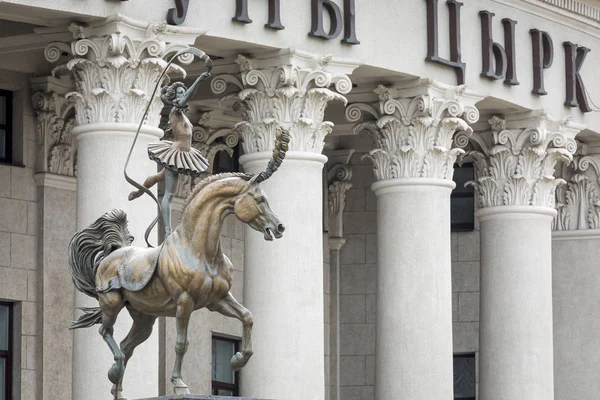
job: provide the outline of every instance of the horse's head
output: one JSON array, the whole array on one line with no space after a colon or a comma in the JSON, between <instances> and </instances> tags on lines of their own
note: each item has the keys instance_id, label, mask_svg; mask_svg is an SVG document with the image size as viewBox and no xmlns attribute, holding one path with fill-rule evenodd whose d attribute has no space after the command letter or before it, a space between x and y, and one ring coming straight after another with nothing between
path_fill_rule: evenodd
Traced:
<instances>
[{"instance_id":1,"label":"horse's head","mask_svg":"<svg viewBox=\"0 0 600 400\"><path fill-rule=\"evenodd\" d=\"M238 219L246 223L254 229L264 234L265 239L270 241L274 238L281 238L285 228L278 218L271 209L268 203L267 196L259 186L259 184L267 179L278 169L282 162L288 149L288 145L290 138L288 130L279 128L276 133L273 153L273 157L268 164L266 170L256 175L251 177L248 183L248 189L243 192L235 202L234 207L234 212Z\"/></svg>"},{"instance_id":2,"label":"horse's head","mask_svg":"<svg viewBox=\"0 0 600 400\"><path fill-rule=\"evenodd\" d=\"M270 241L274 238L281 238L285 228L279 219L271 209L264 191L259 187L255 185L249 185L249 189L239 197L234 204L234 213L238 219L246 223L255 230L263 233L265 239Z\"/></svg>"}]
</instances>

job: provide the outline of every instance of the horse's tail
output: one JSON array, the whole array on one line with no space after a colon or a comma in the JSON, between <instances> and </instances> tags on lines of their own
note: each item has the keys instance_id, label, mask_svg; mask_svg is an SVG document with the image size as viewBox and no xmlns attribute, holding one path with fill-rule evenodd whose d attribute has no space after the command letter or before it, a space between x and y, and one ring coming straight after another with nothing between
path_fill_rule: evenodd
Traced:
<instances>
[{"instance_id":1,"label":"horse's tail","mask_svg":"<svg viewBox=\"0 0 600 400\"><path fill-rule=\"evenodd\" d=\"M133 239L128 229L127 216L123 210L115 209L103 215L88 227L77 232L71 239L68 246L68 265L74 284L79 291L97 299L97 295L95 277L98 266L104 258L114 251L131 243ZM72 323L71 329L88 327L101 322L102 315L99 307L83 308L84 313L77 322Z\"/></svg>"}]
</instances>

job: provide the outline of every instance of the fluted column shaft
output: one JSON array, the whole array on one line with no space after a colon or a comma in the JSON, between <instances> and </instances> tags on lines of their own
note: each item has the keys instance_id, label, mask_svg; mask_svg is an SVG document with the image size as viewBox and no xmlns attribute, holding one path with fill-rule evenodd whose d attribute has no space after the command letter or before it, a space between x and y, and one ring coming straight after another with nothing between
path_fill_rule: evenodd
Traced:
<instances>
[{"instance_id":1,"label":"fluted column shaft","mask_svg":"<svg viewBox=\"0 0 600 400\"><path fill-rule=\"evenodd\" d=\"M273 242L266 242L261 234L245 227L244 305L252 311L254 318L253 346L255 354L244 370L241 385L241 395L251 397L296 400L323 400L325 395L324 376L323 236L323 194L322 171L327 158L321 154L325 137L331 130L333 123L323 121L325 108L330 100L346 101L342 95L350 91L351 85L348 75L354 67L340 66L329 57L317 58L311 55L294 51L285 51L270 59L252 60L241 57L237 59L241 72L241 80L233 76L221 76L212 81L215 93L224 93L226 82L235 84L241 91L225 97L235 100L243 112L243 121L236 126L246 154L239 159L246 172L254 174L263 171L270 160L276 129L288 129L291 138L287 155L280 168L270 179L261 184L268 196L271 207L287 228L282 238ZM334 83L339 94L327 88Z\"/></svg>"},{"instance_id":2,"label":"fluted column shaft","mask_svg":"<svg viewBox=\"0 0 600 400\"><path fill-rule=\"evenodd\" d=\"M479 209L476 213L481 229L480 363L479 393L482 400L510 399L529 400L552 400L554 396L553 361L551 236L552 219L556 214L554 207L556 186L565 182L552 176L557 162L570 161L576 148L574 137L579 128L565 121L555 122L545 115L544 114L510 115L506 120L496 117L490 119L491 131L477 133L471 137L472 152L477 169L477 178L474 184L478 194Z\"/></svg>"},{"instance_id":3,"label":"fluted column shaft","mask_svg":"<svg viewBox=\"0 0 600 400\"><path fill-rule=\"evenodd\" d=\"M50 43L44 53L50 62L61 61L62 54L69 53L72 57L67 63L56 68L53 74L70 74L77 90L67 94L67 100L74 104L76 125L72 131L77 151L77 229L85 228L103 214L115 208L124 209L128 214L129 228L136 239L136 244L144 246L144 231L156 214L156 205L147 195L133 202L128 202L127 195L133 188L123 178L123 168L136 131L147 105L151 103L147 119L142 127L130 162L129 173L138 183L157 171L156 164L147 157L147 144L160 138L164 134L158 127L162 105L159 96L151 97L152 91L166 63L165 58L192 43L197 34L178 35L176 28L139 23L118 14L96 24L84 27L73 24L68 28L74 35L71 43ZM72 399L103 400L110 396L111 384L106 375L113 362L113 355L95 328L75 330L73 340ZM158 332L156 328L151 337L139 347L127 366L123 393L129 398L141 398L155 396L158 392ZM124 338L133 322L124 310L114 328L117 342ZM98 301L76 291L75 307L98 307ZM155 230L150 240L155 243L157 238ZM80 315L76 309L74 320ZM189 57L182 61L192 61Z\"/></svg>"},{"instance_id":4,"label":"fluted column shaft","mask_svg":"<svg viewBox=\"0 0 600 400\"><path fill-rule=\"evenodd\" d=\"M377 318L375 384L376 400L403 399L453 399L451 262L450 227L450 194L455 185L452 179L454 162L462 150L452 147L455 133L460 131L471 132L468 124L478 121L478 111L473 105L476 99L462 88L444 86L435 82L423 81L416 87L392 89L380 86L375 92L380 99L377 105L355 104L347 110L347 118L357 122L363 114L368 119L356 125L355 130L372 134L376 148L367 155L374 161L376 182L371 186L377 197L378 242L377 247Z\"/></svg>"}]
</instances>

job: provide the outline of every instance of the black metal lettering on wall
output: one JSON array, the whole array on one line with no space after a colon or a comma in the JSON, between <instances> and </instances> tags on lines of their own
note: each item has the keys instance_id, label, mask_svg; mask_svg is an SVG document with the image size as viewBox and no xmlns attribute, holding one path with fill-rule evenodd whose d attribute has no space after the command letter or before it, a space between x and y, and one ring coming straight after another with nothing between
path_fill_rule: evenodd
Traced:
<instances>
[{"instance_id":1,"label":"black metal lettering on wall","mask_svg":"<svg viewBox=\"0 0 600 400\"><path fill-rule=\"evenodd\" d=\"M494 80L498 80L503 79L505 84L510 85L518 85L519 83L516 77L516 67L514 38L515 26L517 22L506 18L502 20L504 31L504 47L493 40L492 25L492 19L495 14L485 10L479 12L481 21L482 43L482 69L481 76Z\"/></svg>"},{"instance_id":2,"label":"black metal lettering on wall","mask_svg":"<svg viewBox=\"0 0 600 400\"><path fill-rule=\"evenodd\" d=\"M580 75L580 70L590 49L567 41L562 44L565 50L566 74L566 96L565 105L572 107L579 107L584 112L590 112L592 109L589 104L584 83Z\"/></svg>"},{"instance_id":3,"label":"black metal lettering on wall","mask_svg":"<svg viewBox=\"0 0 600 400\"><path fill-rule=\"evenodd\" d=\"M265 25L265 27L270 29L281 30L285 29L281 22L281 15L280 0L269 0L268 17L268 21ZM236 11L235 16L231 19L235 22L243 23L248 24L254 22L249 18L248 4L248 0L236 0Z\"/></svg>"},{"instance_id":4,"label":"black metal lettering on wall","mask_svg":"<svg viewBox=\"0 0 600 400\"><path fill-rule=\"evenodd\" d=\"M546 95L547 93L544 88L543 70L551 67L553 62L554 52L552 39L547 32L536 29L531 29L530 32L532 40L533 54L533 75L534 83L532 93L540 95Z\"/></svg>"},{"instance_id":5,"label":"black metal lettering on wall","mask_svg":"<svg viewBox=\"0 0 600 400\"><path fill-rule=\"evenodd\" d=\"M356 13L355 0L344 0L344 16L342 20L342 12L339 6L331 0L312 0L311 6L312 14L311 12L312 27L308 35L328 40L337 38L344 29L344 35L342 42L347 44L356 45L360 44L356 35L356 20L355 22ZM324 12L328 13L330 22L329 31L325 31L324 26Z\"/></svg>"},{"instance_id":6,"label":"black metal lettering on wall","mask_svg":"<svg viewBox=\"0 0 600 400\"><path fill-rule=\"evenodd\" d=\"M175 0L175 8L168 9L167 18L167 23L171 25L180 25L184 23L186 18L189 4L189 0Z\"/></svg>"},{"instance_id":7,"label":"black metal lettering on wall","mask_svg":"<svg viewBox=\"0 0 600 400\"><path fill-rule=\"evenodd\" d=\"M460 44L461 46L460 25L460 7L464 4L453 0L447 0L447 5L449 9L449 15L450 61L439 56L438 35L438 0L425 0L427 3L427 53L426 60L454 68L456 75L458 84L461 85L465 83L465 74L466 64L462 62Z\"/></svg>"}]
</instances>

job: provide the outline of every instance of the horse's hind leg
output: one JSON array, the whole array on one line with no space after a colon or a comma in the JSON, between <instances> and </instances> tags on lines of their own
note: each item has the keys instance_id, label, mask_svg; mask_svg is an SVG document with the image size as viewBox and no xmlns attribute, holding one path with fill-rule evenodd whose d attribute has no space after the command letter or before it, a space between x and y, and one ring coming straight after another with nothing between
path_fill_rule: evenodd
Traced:
<instances>
[{"instance_id":1,"label":"horse's hind leg","mask_svg":"<svg viewBox=\"0 0 600 400\"><path fill-rule=\"evenodd\" d=\"M115 362L108 372L108 377L111 382L116 385L122 380L125 364L125 359L124 355L114 339L113 335L115 322L118 314L123 307L123 297L119 292L114 291L105 293L99 295L99 301L102 312L102 323L99 332L109 347L113 354Z\"/></svg>"},{"instance_id":2,"label":"horse's hind leg","mask_svg":"<svg viewBox=\"0 0 600 400\"><path fill-rule=\"evenodd\" d=\"M141 312L130 307L126 307L133 320L133 324L129 332L120 344L121 350L125 358L124 361L124 368L126 368L127 364L133 353L136 347L148 339L152 332L156 317ZM123 380L123 376L118 385L113 385L112 393L118 392L122 392L123 388L122 382ZM118 398L120 399L124 399L119 393Z\"/></svg>"},{"instance_id":3,"label":"horse's hind leg","mask_svg":"<svg viewBox=\"0 0 600 400\"><path fill-rule=\"evenodd\" d=\"M242 352L238 352L231 358L231 365L234 371L236 371L242 368L246 365L253 353L251 341L251 336L253 324L252 313L244 307L233 297L231 293L228 293L226 297L220 301L214 310L226 316L239 319L243 325Z\"/></svg>"}]
</instances>

